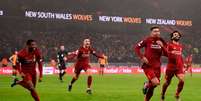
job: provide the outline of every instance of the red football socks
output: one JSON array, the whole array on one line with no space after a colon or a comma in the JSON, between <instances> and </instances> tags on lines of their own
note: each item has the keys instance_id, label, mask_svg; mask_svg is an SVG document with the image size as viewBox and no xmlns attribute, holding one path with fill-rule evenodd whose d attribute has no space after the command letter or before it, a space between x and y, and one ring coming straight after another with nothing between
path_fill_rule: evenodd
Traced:
<instances>
[{"instance_id":1,"label":"red football socks","mask_svg":"<svg viewBox=\"0 0 201 101\"><path fill-rule=\"evenodd\" d=\"M92 83L92 76L88 76L87 82L88 88L90 88Z\"/></svg>"}]
</instances>

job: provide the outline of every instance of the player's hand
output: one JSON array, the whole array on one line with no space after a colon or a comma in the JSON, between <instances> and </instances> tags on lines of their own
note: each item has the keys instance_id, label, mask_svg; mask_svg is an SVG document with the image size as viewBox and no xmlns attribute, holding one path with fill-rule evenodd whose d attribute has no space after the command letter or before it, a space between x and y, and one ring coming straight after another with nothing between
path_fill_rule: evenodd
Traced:
<instances>
[{"instance_id":1,"label":"player's hand","mask_svg":"<svg viewBox=\"0 0 201 101\"><path fill-rule=\"evenodd\" d=\"M157 40L156 43L162 47L164 47L163 43L161 42L163 41Z\"/></svg>"},{"instance_id":2,"label":"player's hand","mask_svg":"<svg viewBox=\"0 0 201 101\"><path fill-rule=\"evenodd\" d=\"M149 64L149 62L147 58L145 57L144 56L141 60L143 63L148 64Z\"/></svg>"},{"instance_id":3,"label":"player's hand","mask_svg":"<svg viewBox=\"0 0 201 101\"><path fill-rule=\"evenodd\" d=\"M173 54L176 55L180 55L183 54L179 51L174 50L170 52Z\"/></svg>"}]
</instances>

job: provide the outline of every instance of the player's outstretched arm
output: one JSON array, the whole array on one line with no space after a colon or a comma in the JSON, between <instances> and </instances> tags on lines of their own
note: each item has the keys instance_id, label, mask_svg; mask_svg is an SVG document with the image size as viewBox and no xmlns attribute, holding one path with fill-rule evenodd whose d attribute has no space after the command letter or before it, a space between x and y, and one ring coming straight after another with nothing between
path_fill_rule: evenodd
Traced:
<instances>
[{"instance_id":1,"label":"player's outstretched arm","mask_svg":"<svg viewBox=\"0 0 201 101\"><path fill-rule=\"evenodd\" d=\"M75 50L77 51L69 52L65 58L65 61L71 60L78 56L79 52L79 50Z\"/></svg>"},{"instance_id":2,"label":"player's outstretched arm","mask_svg":"<svg viewBox=\"0 0 201 101\"><path fill-rule=\"evenodd\" d=\"M92 48L91 53L92 54L98 58L102 58L103 59L104 58L103 54L98 53L94 50Z\"/></svg>"}]
</instances>

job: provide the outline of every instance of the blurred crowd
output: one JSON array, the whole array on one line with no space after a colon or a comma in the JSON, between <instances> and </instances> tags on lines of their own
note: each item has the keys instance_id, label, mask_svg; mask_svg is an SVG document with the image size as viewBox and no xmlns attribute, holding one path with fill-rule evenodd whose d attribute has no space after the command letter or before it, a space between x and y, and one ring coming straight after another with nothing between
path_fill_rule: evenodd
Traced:
<instances>
[{"instance_id":1,"label":"blurred crowd","mask_svg":"<svg viewBox=\"0 0 201 101\"><path fill-rule=\"evenodd\" d=\"M19 34L14 32L10 33L6 32L0 32L0 35L2 35L0 42L1 45L0 50L1 50L0 55L1 59L11 56L15 50L18 50L24 47L25 45L26 40L31 38L36 40L38 44L38 46L41 50L45 61L49 61L52 59L56 59L56 55L59 50L59 45L64 45L66 50L66 51L70 52L74 51L80 47L84 38L90 38L92 41L92 45L98 52L106 54L110 63L137 63L140 61L139 60L134 53L133 48L134 45L139 41L144 38L145 34L141 34L141 35L137 34L115 33L104 33L94 32L96 33L88 32L65 32L49 32L51 31L45 32L41 32L23 31L25 32L20 32ZM194 60L200 60L201 58L199 54L199 48L194 48L194 46L199 47L200 46L199 41L201 41L201 40L197 40L197 41L193 43L193 45L189 44L185 45L187 46L186 51L188 55L190 53L194 54ZM96 62L97 60L96 59L92 57L92 62ZM185 44L185 38L183 41ZM194 61L198 63L200 62L198 61Z\"/></svg>"}]
</instances>

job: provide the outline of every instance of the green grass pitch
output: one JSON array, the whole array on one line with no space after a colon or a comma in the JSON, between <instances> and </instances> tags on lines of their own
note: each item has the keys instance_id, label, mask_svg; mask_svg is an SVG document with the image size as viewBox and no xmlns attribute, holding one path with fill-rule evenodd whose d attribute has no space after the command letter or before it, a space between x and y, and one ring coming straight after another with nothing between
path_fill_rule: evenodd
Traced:
<instances>
[{"instance_id":1,"label":"green grass pitch","mask_svg":"<svg viewBox=\"0 0 201 101\"><path fill-rule=\"evenodd\" d=\"M93 84L92 88L93 90L93 94L91 95L86 94L86 77L85 75L81 75L79 79L74 85L72 91L70 92L67 91L67 85L69 81L70 83L71 77L72 76L66 75L63 83L59 82L57 75L54 75L44 76L43 81L42 83L38 83L37 86L37 90L40 96L41 100L42 101L143 101L142 89L142 85L145 79L146 79L144 75L142 74L131 74L127 75L127 74L123 75L115 74L117 75L111 74L110 74L102 76L98 75L93 75ZM12 80L10 76L6 75L0 75L0 101L34 101L29 93L29 92L20 86L16 86L13 88L10 87L11 80ZM201 74L194 74L193 77L186 75L184 88L182 93L181 95L182 101L201 101ZM166 95L166 101L175 101L174 96L178 80L174 77ZM154 95L151 100L152 101L160 101L160 97L161 85L155 89L155 91ZM162 79L161 83L162 85L164 79L163 75L162 74L161 79Z\"/></svg>"}]
</instances>

